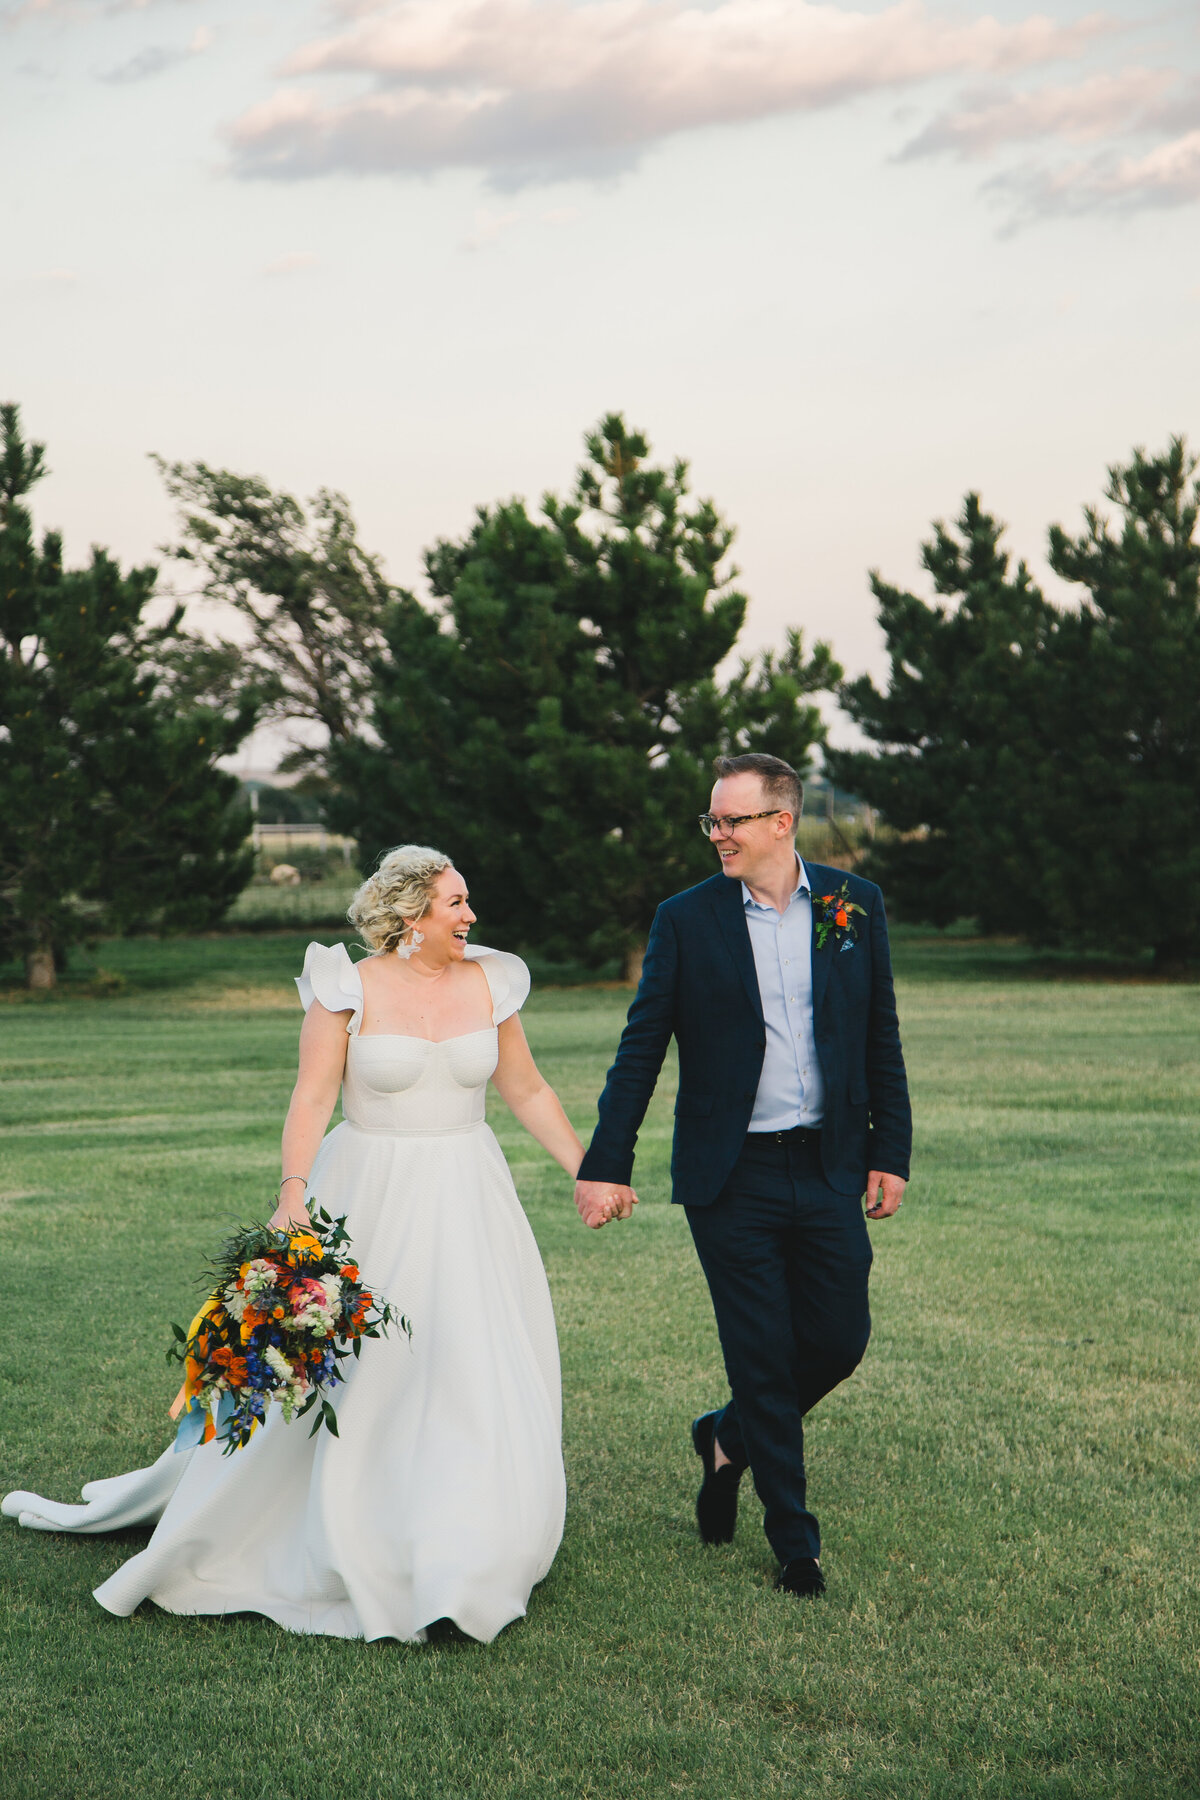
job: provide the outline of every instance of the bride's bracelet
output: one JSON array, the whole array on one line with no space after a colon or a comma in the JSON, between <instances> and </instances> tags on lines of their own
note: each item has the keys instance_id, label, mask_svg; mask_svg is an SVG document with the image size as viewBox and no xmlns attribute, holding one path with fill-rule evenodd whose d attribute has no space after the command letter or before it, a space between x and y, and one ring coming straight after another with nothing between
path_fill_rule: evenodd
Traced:
<instances>
[{"instance_id":1,"label":"bride's bracelet","mask_svg":"<svg viewBox=\"0 0 1200 1800\"><path fill-rule=\"evenodd\" d=\"M283 1178L276 1190L276 1198L278 1199L283 1186L288 1182L293 1181L300 1181L307 1184L308 1176L291 1175Z\"/></svg>"}]
</instances>

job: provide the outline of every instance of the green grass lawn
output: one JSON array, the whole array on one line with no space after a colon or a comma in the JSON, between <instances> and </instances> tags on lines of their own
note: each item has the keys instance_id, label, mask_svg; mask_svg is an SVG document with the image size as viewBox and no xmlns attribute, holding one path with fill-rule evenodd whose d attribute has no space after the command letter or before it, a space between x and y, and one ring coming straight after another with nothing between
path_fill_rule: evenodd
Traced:
<instances>
[{"instance_id":1,"label":"green grass lawn","mask_svg":"<svg viewBox=\"0 0 1200 1800\"><path fill-rule=\"evenodd\" d=\"M594 1235L579 1227L560 1173L501 1111L493 1116L547 1261L563 1347L569 1510L565 1543L529 1614L492 1644L374 1645L292 1636L259 1619L110 1618L89 1594L146 1536L86 1540L0 1529L0 1795L5 1800L225 1800L567 1800L1007 1796L1013 1799L1200 1796L1200 1624L1196 1548L1200 1512L1199 987L1048 979L1016 951L900 934L900 999L919 1130L915 1178L901 1220L875 1227L874 1337L863 1368L810 1421L811 1501L822 1518L829 1597L802 1604L772 1592L774 1567L747 1483L736 1544L706 1551L695 1537L689 1419L724 1396L715 1330L682 1213L666 1204L671 1095L665 1082L642 1135L636 1220ZM103 946L97 959L126 989L1 1007L0 1222L6 1280L0 1335L0 1481L74 1499L82 1482L148 1462L166 1444L177 1373L163 1361L168 1319L188 1317L196 1268L224 1228L269 1206L300 1013L288 988L305 940L279 936ZM524 1015L540 1062L585 1133L629 996L617 990L541 990Z\"/></svg>"}]
</instances>

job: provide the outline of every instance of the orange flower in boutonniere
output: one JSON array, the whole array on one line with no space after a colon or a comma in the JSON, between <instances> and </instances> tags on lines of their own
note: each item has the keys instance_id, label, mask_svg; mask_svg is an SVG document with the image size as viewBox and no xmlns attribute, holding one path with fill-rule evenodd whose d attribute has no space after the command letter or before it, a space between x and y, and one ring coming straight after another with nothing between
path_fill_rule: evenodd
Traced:
<instances>
[{"instance_id":1,"label":"orange flower in boutonniere","mask_svg":"<svg viewBox=\"0 0 1200 1800\"><path fill-rule=\"evenodd\" d=\"M812 903L817 950L823 949L832 933L835 946L841 951L850 951L857 938L852 915L859 914L865 917L865 908L849 900L848 882L844 882L838 892L812 896Z\"/></svg>"}]
</instances>

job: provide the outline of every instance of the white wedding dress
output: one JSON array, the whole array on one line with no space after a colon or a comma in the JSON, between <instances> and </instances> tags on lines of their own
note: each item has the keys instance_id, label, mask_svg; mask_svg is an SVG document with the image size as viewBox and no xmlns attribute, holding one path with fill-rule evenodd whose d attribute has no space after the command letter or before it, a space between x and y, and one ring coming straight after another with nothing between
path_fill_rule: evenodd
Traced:
<instances>
[{"instance_id":1,"label":"white wedding dress","mask_svg":"<svg viewBox=\"0 0 1200 1800\"><path fill-rule=\"evenodd\" d=\"M95 1591L101 1605L124 1617L147 1598L177 1614L260 1613L295 1631L348 1637L422 1639L431 1622L449 1617L470 1637L487 1642L524 1611L532 1588L547 1573L561 1538L565 1508L558 1348L550 1295L537 1248L497 1141L484 1120L486 1083L497 1065L497 1025L520 1008L529 990L529 975L519 958L472 945L492 992L494 1026L439 1042L399 1035L358 1035L363 1005L362 981L344 948L312 944L297 984L304 1003L352 1013L342 1095L344 1120L325 1138L312 1168L307 1198L334 1216L344 1213L363 1278L412 1321L412 1341L395 1328L345 1364L348 1379L332 1393L340 1435L309 1435L311 1417L286 1424L277 1405L247 1447L227 1457L216 1443L177 1453L170 1447L150 1468L86 1485L82 1505L61 1504L23 1491L6 1496L2 1512L37 1530L95 1533L158 1521L151 1540Z\"/></svg>"}]
</instances>

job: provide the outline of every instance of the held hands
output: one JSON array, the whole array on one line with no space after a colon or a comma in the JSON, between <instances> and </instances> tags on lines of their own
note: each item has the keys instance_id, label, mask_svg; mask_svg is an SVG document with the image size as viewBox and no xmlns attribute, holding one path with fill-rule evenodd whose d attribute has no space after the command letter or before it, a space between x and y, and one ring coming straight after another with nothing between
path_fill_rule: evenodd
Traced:
<instances>
[{"instance_id":1,"label":"held hands","mask_svg":"<svg viewBox=\"0 0 1200 1800\"><path fill-rule=\"evenodd\" d=\"M616 1183L578 1180L575 1187L575 1203L583 1223L593 1229L599 1229L614 1218L629 1219L638 1198L633 1188Z\"/></svg>"},{"instance_id":2,"label":"held hands","mask_svg":"<svg viewBox=\"0 0 1200 1800\"><path fill-rule=\"evenodd\" d=\"M890 1173L872 1170L869 1174L866 1195L866 1216L871 1219L881 1219L895 1214L901 1206L906 1184L905 1180Z\"/></svg>"}]
</instances>

